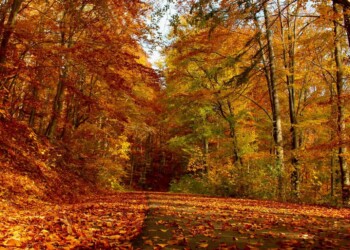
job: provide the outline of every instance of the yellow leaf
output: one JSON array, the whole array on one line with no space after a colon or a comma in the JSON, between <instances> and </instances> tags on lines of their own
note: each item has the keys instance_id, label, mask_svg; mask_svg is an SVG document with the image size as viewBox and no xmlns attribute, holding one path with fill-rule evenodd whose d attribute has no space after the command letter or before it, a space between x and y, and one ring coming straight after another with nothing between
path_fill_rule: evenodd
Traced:
<instances>
[{"instance_id":1,"label":"yellow leaf","mask_svg":"<svg viewBox=\"0 0 350 250\"><path fill-rule=\"evenodd\" d=\"M113 235L108 237L109 239L118 240L123 236L120 235Z\"/></svg>"},{"instance_id":2,"label":"yellow leaf","mask_svg":"<svg viewBox=\"0 0 350 250\"><path fill-rule=\"evenodd\" d=\"M17 240L13 239L10 239L5 242L4 243L5 246L12 247L17 247L21 246L21 242Z\"/></svg>"},{"instance_id":3,"label":"yellow leaf","mask_svg":"<svg viewBox=\"0 0 350 250\"><path fill-rule=\"evenodd\" d=\"M210 245L207 243L202 243L198 245L200 248L206 248Z\"/></svg>"},{"instance_id":4,"label":"yellow leaf","mask_svg":"<svg viewBox=\"0 0 350 250\"><path fill-rule=\"evenodd\" d=\"M147 240L144 242L146 246L147 245L153 246L153 244L152 240Z\"/></svg>"}]
</instances>

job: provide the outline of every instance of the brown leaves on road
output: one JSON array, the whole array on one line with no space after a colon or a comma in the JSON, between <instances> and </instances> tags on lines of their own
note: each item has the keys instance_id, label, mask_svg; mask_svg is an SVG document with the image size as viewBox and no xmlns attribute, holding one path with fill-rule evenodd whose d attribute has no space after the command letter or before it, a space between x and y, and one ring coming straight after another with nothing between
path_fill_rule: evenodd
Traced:
<instances>
[{"instance_id":1,"label":"brown leaves on road","mask_svg":"<svg viewBox=\"0 0 350 250\"><path fill-rule=\"evenodd\" d=\"M148 193L149 205L150 209L145 224L146 226L134 246L140 249L262 249L322 249L326 248L337 249L350 249L350 209L335 209L323 207L264 201L241 199L204 197L189 195L157 193Z\"/></svg>"},{"instance_id":2,"label":"brown leaves on road","mask_svg":"<svg viewBox=\"0 0 350 250\"><path fill-rule=\"evenodd\" d=\"M26 210L19 210L12 207L4 207L0 213L1 224L0 233L0 249L18 248L21 249L132 249L130 241L140 233L143 223L147 206L146 206L144 194L140 193L119 193L121 194L100 197L96 196L85 197L80 203L65 205L53 205L45 204Z\"/></svg>"},{"instance_id":3,"label":"brown leaves on road","mask_svg":"<svg viewBox=\"0 0 350 250\"><path fill-rule=\"evenodd\" d=\"M326 248L337 249L350 249L350 210L264 201L220 198L164 193L147 193L133 192L99 196L89 196L81 199L81 203L58 205L43 203L27 209L20 209L0 203L0 249L151 249L301 249L322 249ZM145 203L148 195L148 205Z\"/></svg>"}]
</instances>

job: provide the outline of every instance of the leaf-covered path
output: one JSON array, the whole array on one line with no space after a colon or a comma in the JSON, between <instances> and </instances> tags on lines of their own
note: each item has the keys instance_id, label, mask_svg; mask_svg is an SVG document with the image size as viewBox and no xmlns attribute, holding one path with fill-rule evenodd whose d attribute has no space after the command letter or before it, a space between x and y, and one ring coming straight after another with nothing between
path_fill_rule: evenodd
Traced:
<instances>
[{"instance_id":1,"label":"leaf-covered path","mask_svg":"<svg viewBox=\"0 0 350 250\"><path fill-rule=\"evenodd\" d=\"M218 198L179 194L147 192L131 192L123 193L86 196L71 204L56 205L47 203L33 203L29 200L23 201L19 204L11 204L5 200L1 200L0 207L0 250L7 249L138 249L265 249L350 249L350 209L335 209L313 206L306 206L268 201L262 201L239 199Z\"/></svg>"},{"instance_id":2,"label":"leaf-covered path","mask_svg":"<svg viewBox=\"0 0 350 250\"><path fill-rule=\"evenodd\" d=\"M142 233L134 243L134 248L143 249L260 249L272 248L277 249L350 249L350 209L335 209L313 206L306 206L268 201L261 201L238 199L215 198L187 195L159 193L148 193L149 210Z\"/></svg>"},{"instance_id":3,"label":"leaf-covered path","mask_svg":"<svg viewBox=\"0 0 350 250\"><path fill-rule=\"evenodd\" d=\"M109 195L91 196L87 196L83 197L77 202L70 204L55 205L46 203L23 202L21 207L17 204L10 204L5 200L1 200L0 209L0 250L11 249L33 249L37 250L48 249L127 249L132 249L131 242L140 233L145 217L147 207L144 193L138 192L122 193Z\"/></svg>"}]
</instances>

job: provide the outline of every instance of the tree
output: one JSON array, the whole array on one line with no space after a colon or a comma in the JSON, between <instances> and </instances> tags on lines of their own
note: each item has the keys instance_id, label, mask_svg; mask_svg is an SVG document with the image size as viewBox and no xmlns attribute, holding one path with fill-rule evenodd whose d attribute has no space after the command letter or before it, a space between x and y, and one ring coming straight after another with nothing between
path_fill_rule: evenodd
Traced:
<instances>
[{"instance_id":1,"label":"tree","mask_svg":"<svg viewBox=\"0 0 350 250\"><path fill-rule=\"evenodd\" d=\"M148 62L145 53L140 45L140 41L148 31L146 16L151 7L140 1L42 1L1 1L1 20L5 25L0 37L3 44L1 54L6 62L1 63L1 101L7 105L3 107L16 122L27 123L38 136L48 137L60 153L53 155L51 161L53 165L59 162L65 162L95 181L105 181L108 185L111 174L118 181L125 180L128 170L128 155L130 155L133 140L131 131L134 124L147 124L151 128L154 124L148 121L159 91L159 77ZM140 115L140 110L147 107L147 115ZM20 17L15 26L15 17L19 13ZM97 180L100 175L110 177Z\"/></svg>"},{"instance_id":2,"label":"tree","mask_svg":"<svg viewBox=\"0 0 350 250\"><path fill-rule=\"evenodd\" d=\"M195 88L182 89L179 85L177 90L181 95L182 102L198 99L202 100L201 104L209 102L228 125L233 142L233 162L242 162L240 151L244 146L237 136L239 120L235 110L248 108L241 103L250 102L249 108L256 118L262 119L256 114L265 114L265 120L271 118L272 137L273 141L271 155L275 156L274 171L278 181L276 190L280 199L290 198L294 200L305 199L312 191L314 199L318 199L318 193L326 193L327 181L334 178L334 173L323 172L334 147L333 142L328 142L330 133L334 130L328 118L332 116L332 104L324 104L334 93L331 82L335 75L332 68L336 65L331 60L334 50L329 30L332 24L327 18L319 18L327 12L327 6L321 4L310 10L305 1L292 2L252 1L239 2L225 1L216 2L212 1L182 1L184 11L180 17L174 18L174 38L171 47L176 53L167 53L167 57L172 57L171 63L167 65L171 73L169 84L173 81L181 82L185 85L191 83ZM263 142L270 133L255 124L254 126L257 132L258 152L262 155ZM282 129L283 122L290 127L290 134ZM232 43L231 47L221 40L222 36ZM241 41L231 41L234 33ZM321 155L322 150L326 149L329 154ZM285 176L290 176L290 182L285 182ZM262 90L262 84L265 80L267 87ZM316 48L316 44L323 47L322 51ZM239 86L245 86L245 90L241 92ZM268 167L270 163L266 163L266 171L270 171ZM290 164L283 159L290 158ZM327 122L327 127L321 127ZM319 160L316 165L317 156Z\"/></svg>"},{"instance_id":3,"label":"tree","mask_svg":"<svg viewBox=\"0 0 350 250\"><path fill-rule=\"evenodd\" d=\"M0 12L1 10L0 23L1 23L0 28L1 41L0 46L0 67L1 73L3 73L4 69L4 65L6 61L8 46L10 39L15 27L18 13L23 2L23 0L15 0L11 1L2 1L1 5L0 6L1 7Z\"/></svg>"},{"instance_id":4,"label":"tree","mask_svg":"<svg viewBox=\"0 0 350 250\"><path fill-rule=\"evenodd\" d=\"M266 35L267 46L268 54L268 66L267 70L269 75L269 80L268 85L271 103L273 122L273 133L275 145L276 153L276 166L278 174L278 188L279 192L278 195L280 199L284 199L285 188L283 184L284 166L284 154L283 145L282 124L280 110L280 103L277 90L276 65L275 58L275 54L273 46L272 34L270 18L269 12L267 8L267 4L266 0L263 4L263 9L265 21Z\"/></svg>"},{"instance_id":5,"label":"tree","mask_svg":"<svg viewBox=\"0 0 350 250\"><path fill-rule=\"evenodd\" d=\"M336 66L337 71L336 71L337 107L337 136L339 141L338 156L340 168L341 176L342 198L344 204L350 204L350 171L347 162L346 156L347 152L347 148L345 145L346 136L345 127L345 117L344 90L345 86L343 61L341 53L340 33L340 28L337 20L334 20L334 40L335 42L334 51ZM333 9L336 15L339 13L337 3L337 1L333 1ZM345 26L346 28L349 24L349 18L348 14L344 14ZM344 12L348 9L345 5L344 7Z\"/></svg>"}]
</instances>

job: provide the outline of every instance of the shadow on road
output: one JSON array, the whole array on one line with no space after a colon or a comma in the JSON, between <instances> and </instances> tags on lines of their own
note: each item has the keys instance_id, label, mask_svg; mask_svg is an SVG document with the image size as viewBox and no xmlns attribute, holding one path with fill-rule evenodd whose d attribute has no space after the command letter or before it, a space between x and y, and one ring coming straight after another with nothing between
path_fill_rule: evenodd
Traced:
<instances>
[{"instance_id":1,"label":"shadow on road","mask_svg":"<svg viewBox=\"0 0 350 250\"><path fill-rule=\"evenodd\" d=\"M178 194L149 192L147 196L149 209L142 233L133 243L134 249L267 249L271 248L276 249L322 249L327 248L350 249L350 209L334 209L268 201L262 201L238 199L218 198Z\"/></svg>"}]
</instances>

